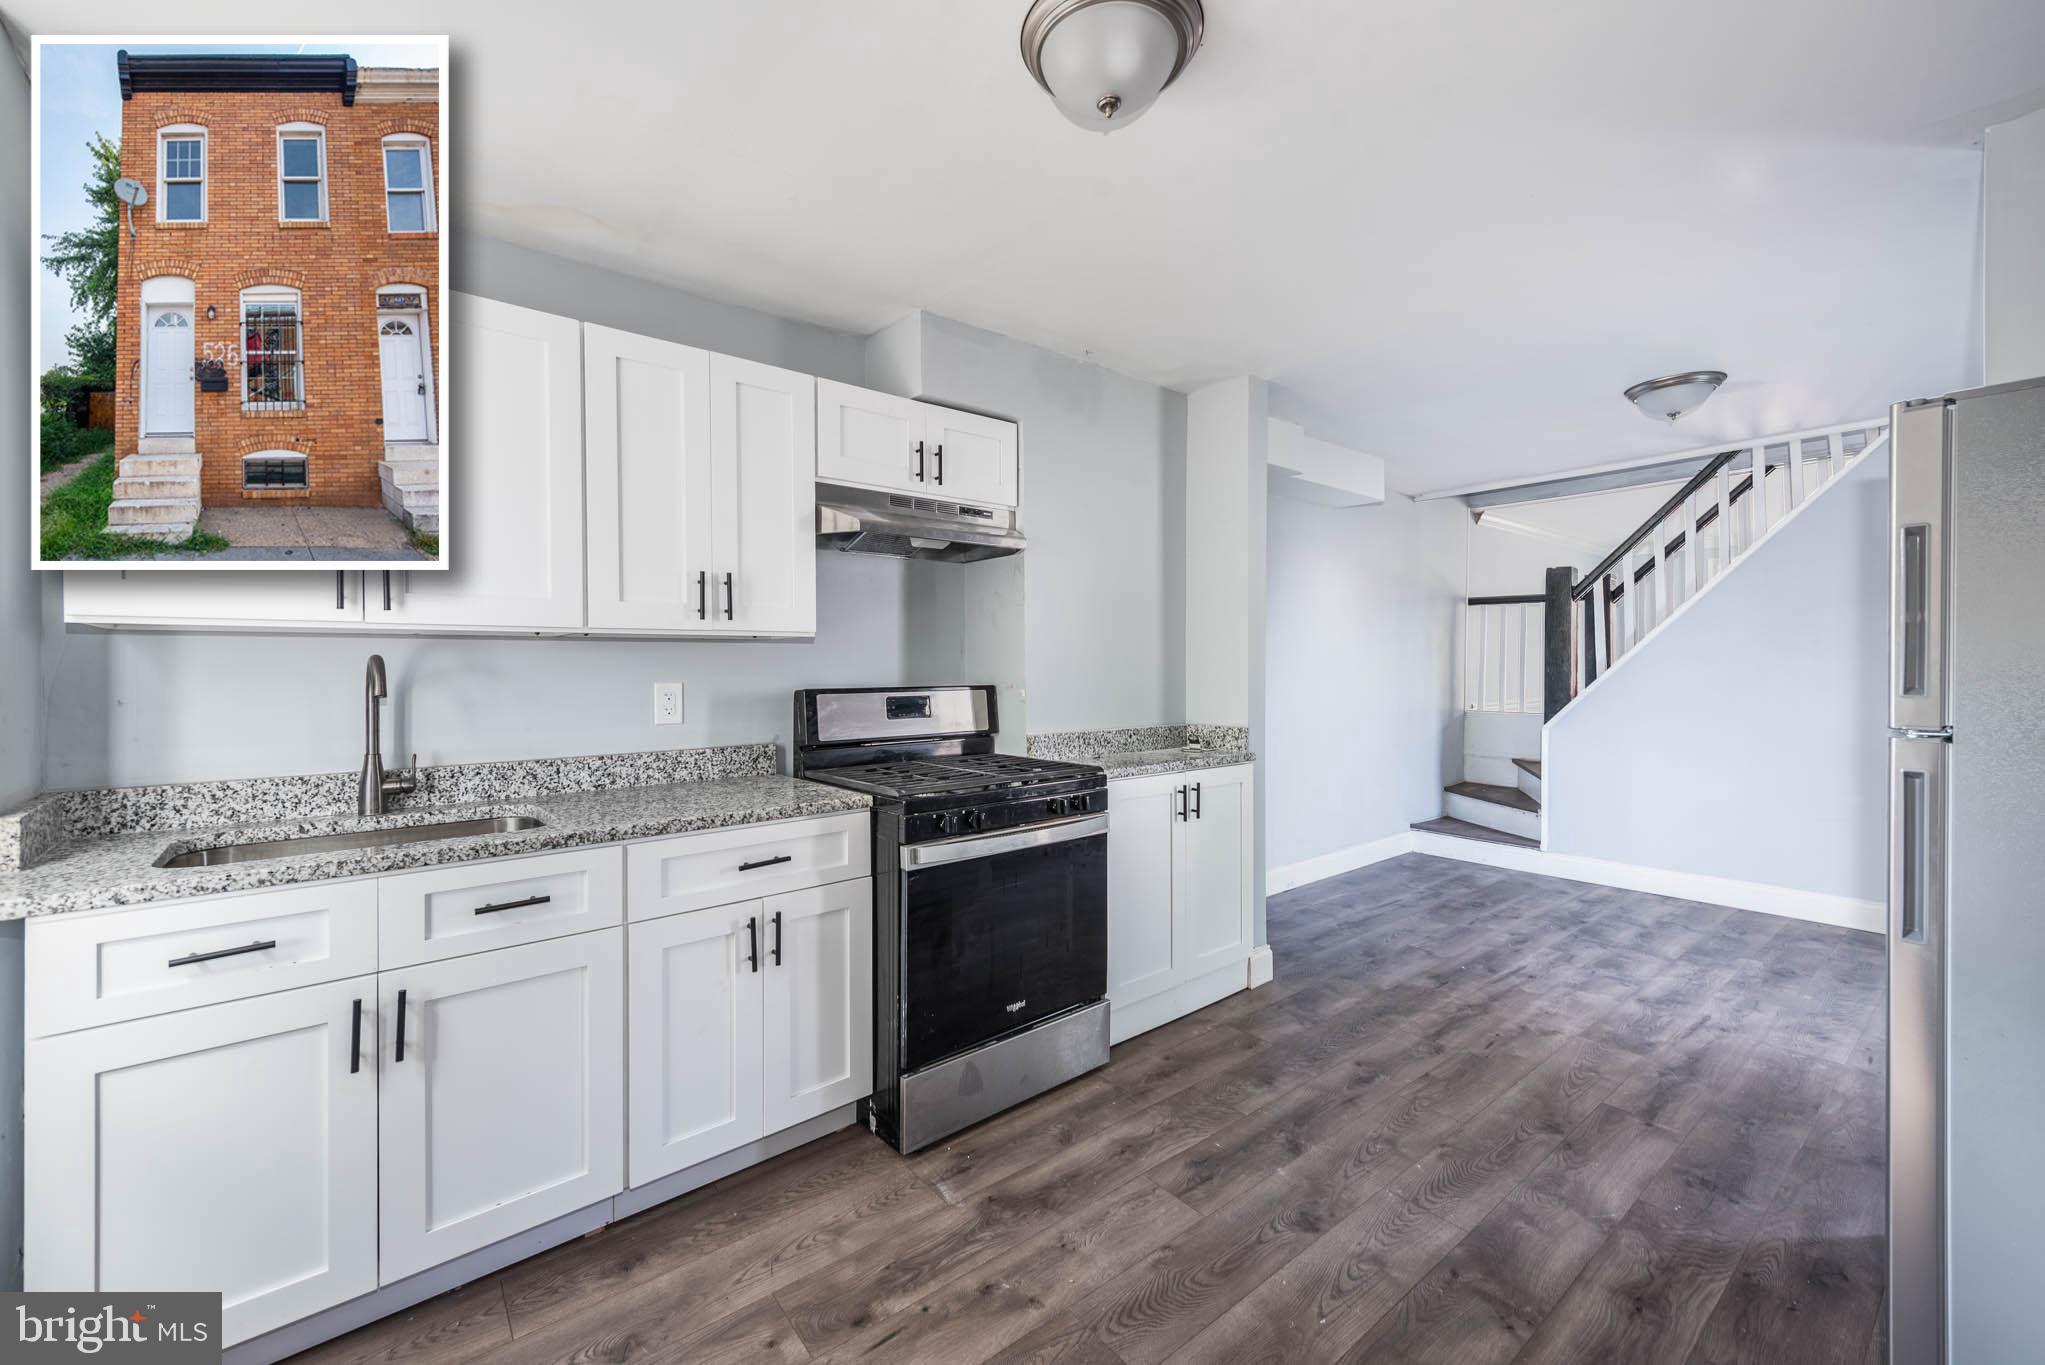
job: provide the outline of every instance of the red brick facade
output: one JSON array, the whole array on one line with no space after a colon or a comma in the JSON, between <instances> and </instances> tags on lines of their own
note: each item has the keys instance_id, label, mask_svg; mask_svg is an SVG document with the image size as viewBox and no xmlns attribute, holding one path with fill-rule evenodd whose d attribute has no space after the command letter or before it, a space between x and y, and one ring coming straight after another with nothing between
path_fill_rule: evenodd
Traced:
<instances>
[{"instance_id":1,"label":"red brick facade","mask_svg":"<svg viewBox=\"0 0 2045 1365\"><path fill-rule=\"evenodd\" d=\"M375 506L380 502L377 462L385 456L380 370L378 289L409 285L424 295L428 373L432 372L441 336L437 231L393 233L387 226L383 140L392 134L417 134L428 142L435 227L442 204L437 102L344 102L340 92L137 91L122 104L121 172L146 186L151 202L134 212L135 239L122 224L118 282L116 450L135 452L141 424L143 281L168 275L191 281L195 357L223 359L228 390L194 393L194 440L201 459L201 498L209 507L267 498L325 506ZM292 407L250 411L243 402L246 380L241 291L265 285L299 291L302 387ZM288 123L323 128L326 217L321 223L281 221L278 129ZM160 221L159 130L171 124L205 128L204 221ZM306 456L306 489L244 489L241 457L271 449Z\"/></svg>"}]
</instances>

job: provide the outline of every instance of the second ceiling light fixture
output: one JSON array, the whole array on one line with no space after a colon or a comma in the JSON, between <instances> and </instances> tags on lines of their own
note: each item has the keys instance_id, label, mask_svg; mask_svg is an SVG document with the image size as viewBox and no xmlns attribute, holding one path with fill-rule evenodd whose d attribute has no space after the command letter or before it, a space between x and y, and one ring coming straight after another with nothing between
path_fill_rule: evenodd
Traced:
<instances>
[{"instance_id":1,"label":"second ceiling light fixture","mask_svg":"<svg viewBox=\"0 0 2045 1365\"><path fill-rule=\"evenodd\" d=\"M1020 30L1022 55L1031 74L1072 122L1091 131L1110 132L1138 119L1182 71L1201 43L1205 17L1199 0L1034 0Z\"/></svg>"}]
</instances>

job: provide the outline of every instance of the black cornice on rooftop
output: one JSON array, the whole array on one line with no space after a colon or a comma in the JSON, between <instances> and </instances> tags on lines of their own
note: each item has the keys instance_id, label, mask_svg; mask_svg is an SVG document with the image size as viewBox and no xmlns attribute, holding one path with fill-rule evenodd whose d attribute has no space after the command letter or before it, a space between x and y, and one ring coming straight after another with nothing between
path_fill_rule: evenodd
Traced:
<instances>
[{"instance_id":1,"label":"black cornice on rooftop","mask_svg":"<svg viewBox=\"0 0 2045 1365\"><path fill-rule=\"evenodd\" d=\"M124 102L138 91L265 91L339 92L344 105L354 104L358 78L358 65L351 55L156 55L132 56L123 49L116 54L120 88Z\"/></svg>"}]
</instances>

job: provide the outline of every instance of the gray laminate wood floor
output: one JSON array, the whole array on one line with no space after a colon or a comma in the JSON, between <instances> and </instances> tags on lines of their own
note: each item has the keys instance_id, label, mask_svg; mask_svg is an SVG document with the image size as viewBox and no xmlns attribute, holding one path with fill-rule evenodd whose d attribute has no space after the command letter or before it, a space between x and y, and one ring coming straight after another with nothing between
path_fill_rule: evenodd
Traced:
<instances>
[{"instance_id":1,"label":"gray laminate wood floor","mask_svg":"<svg viewBox=\"0 0 2045 1365\"><path fill-rule=\"evenodd\" d=\"M1880 1362L1884 1255L1883 942L1872 935L1411 855L1274 898L1268 912L1278 980L1116 1048L1109 1067L908 1161L857 1129L845 1131L329 1344L307 1359L435 1361L1054 1361L1133 1365L1162 1361Z\"/></svg>"}]
</instances>

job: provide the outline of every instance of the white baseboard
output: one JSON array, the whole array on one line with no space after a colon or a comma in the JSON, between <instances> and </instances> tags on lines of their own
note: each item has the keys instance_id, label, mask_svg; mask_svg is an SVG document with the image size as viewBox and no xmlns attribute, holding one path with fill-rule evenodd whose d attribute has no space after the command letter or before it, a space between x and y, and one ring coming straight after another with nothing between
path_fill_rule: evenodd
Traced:
<instances>
[{"instance_id":1,"label":"white baseboard","mask_svg":"<svg viewBox=\"0 0 2045 1365\"><path fill-rule=\"evenodd\" d=\"M1275 972L1272 951L1268 944L1256 946L1249 960L1249 986L1253 989L1273 981Z\"/></svg>"},{"instance_id":2,"label":"white baseboard","mask_svg":"<svg viewBox=\"0 0 2045 1365\"><path fill-rule=\"evenodd\" d=\"M1266 895L1274 895L1412 851L1414 835L1409 829L1373 841L1268 870L1266 878Z\"/></svg>"},{"instance_id":3,"label":"white baseboard","mask_svg":"<svg viewBox=\"0 0 2045 1365\"><path fill-rule=\"evenodd\" d=\"M1651 868L1583 856L1495 844L1417 831L1411 844L1415 852L1618 888L1635 890L1875 933L1886 932L1886 906L1882 903L1708 875Z\"/></svg>"},{"instance_id":4,"label":"white baseboard","mask_svg":"<svg viewBox=\"0 0 2045 1365\"><path fill-rule=\"evenodd\" d=\"M1118 1004L1111 1002L1110 1021L1110 1042L1117 1044L1246 989L1250 983L1251 959L1240 959L1142 999Z\"/></svg>"}]
</instances>

